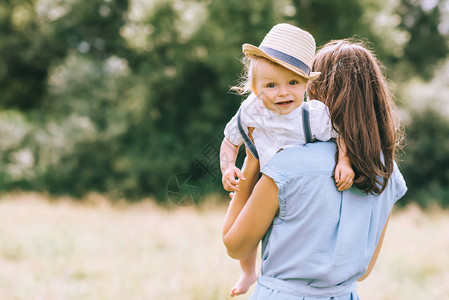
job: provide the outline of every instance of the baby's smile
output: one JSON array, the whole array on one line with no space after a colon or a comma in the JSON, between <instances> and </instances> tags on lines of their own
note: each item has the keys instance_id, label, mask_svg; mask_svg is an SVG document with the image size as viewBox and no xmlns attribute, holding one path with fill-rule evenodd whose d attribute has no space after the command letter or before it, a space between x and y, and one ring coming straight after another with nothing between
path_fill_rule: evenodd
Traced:
<instances>
[{"instance_id":1,"label":"baby's smile","mask_svg":"<svg viewBox=\"0 0 449 300\"><path fill-rule=\"evenodd\" d=\"M283 106L287 106L287 105L292 103L295 101L291 100L286 100L288 101L284 101L275 103L277 105Z\"/></svg>"}]
</instances>

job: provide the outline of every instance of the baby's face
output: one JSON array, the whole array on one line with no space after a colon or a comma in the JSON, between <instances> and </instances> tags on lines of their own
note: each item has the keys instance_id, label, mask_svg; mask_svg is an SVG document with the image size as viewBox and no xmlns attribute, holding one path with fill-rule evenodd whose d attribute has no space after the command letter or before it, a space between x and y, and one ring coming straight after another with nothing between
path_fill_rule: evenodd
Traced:
<instances>
[{"instance_id":1,"label":"baby's face","mask_svg":"<svg viewBox=\"0 0 449 300\"><path fill-rule=\"evenodd\" d=\"M254 87L256 95L261 99L265 107L270 110L278 113L284 115L288 114L301 105L304 99L304 95L307 85L307 80L295 73L279 65L261 59L254 67Z\"/></svg>"}]
</instances>

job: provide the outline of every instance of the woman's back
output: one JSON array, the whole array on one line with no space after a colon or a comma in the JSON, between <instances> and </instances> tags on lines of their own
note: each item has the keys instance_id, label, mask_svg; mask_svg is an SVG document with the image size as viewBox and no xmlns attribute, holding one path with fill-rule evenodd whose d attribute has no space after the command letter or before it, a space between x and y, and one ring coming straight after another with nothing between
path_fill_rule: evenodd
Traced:
<instances>
[{"instance_id":1,"label":"woman's back","mask_svg":"<svg viewBox=\"0 0 449 300\"><path fill-rule=\"evenodd\" d=\"M335 162L334 158L336 147L332 142L320 142L282 151L275 156L261 172L274 180L279 189L279 213L263 240L261 275L258 282L263 286L287 293L308 296L331 296L347 294L355 290L355 281L365 273L380 237L394 202L406 192L405 182L396 167L384 192L379 195L368 195L354 188L344 192L338 192L331 177Z\"/></svg>"}]
</instances>

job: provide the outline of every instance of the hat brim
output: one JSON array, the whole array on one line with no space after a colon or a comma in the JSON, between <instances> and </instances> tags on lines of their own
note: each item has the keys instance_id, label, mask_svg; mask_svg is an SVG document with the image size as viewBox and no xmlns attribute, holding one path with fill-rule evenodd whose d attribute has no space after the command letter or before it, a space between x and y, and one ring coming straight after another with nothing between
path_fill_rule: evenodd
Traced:
<instances>
[{"instance_id":1,"label":"hat brim","mask_svg":"<svg viewBox=\"0 0 449 300\"><path fill-rule=\"evenodd\" d=\"M249 58L253 57L254 56L258 56L263 57L284 67L292 71L302 77L308 80L312 80L318 78L321 73L319 72L312 72L308 75L302 70L286 62L275 57L269 55L265 52L259 48L253 45L249 44L243 44L242 49L243 53Z\"/></svg>"}]
</instances>

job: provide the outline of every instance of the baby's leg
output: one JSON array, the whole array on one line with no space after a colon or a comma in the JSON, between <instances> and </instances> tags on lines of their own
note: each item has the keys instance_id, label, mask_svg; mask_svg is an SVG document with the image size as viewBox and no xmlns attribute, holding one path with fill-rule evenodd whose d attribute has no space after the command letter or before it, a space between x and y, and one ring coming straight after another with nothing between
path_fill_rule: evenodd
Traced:
<instances>
[{"instance_id":1,"label":"baby's leg","mask_svg":"<svg viewBox=\"0 0 449 300\"><path fill-rule=\"evenodd\" d=\"M240 264L242 273L238 281L235 285L230 292L230 296L232 297L236 295L245 294L253 283L257 280L257 275L255 270L256 266L257 247L251 254L248 258L240 260Z\"/></svg>"},{"instance_id":2,"label":"baby's leg","mask_svg":"<svg viewBox=\"0 0 449 300\"><path fill-rule=\"evenodd\" d=\"M242 273L238 281L235 285L230 292L231 297L242 294L246 293L251 285L256 281L257 277L255 269L256 264L257 250L257 246L252 253L245 260L240 260L240 264L242 271ZM245 160L245 164L243 168L243 172L246 178L245 182L242 182L238 192L236 192L236 196L238 193L238 197L243 197L243 199L249 199L251 193L255 185L259 178L260 173L259 162L254 159Z\"/></svg>"}]
</instances>

